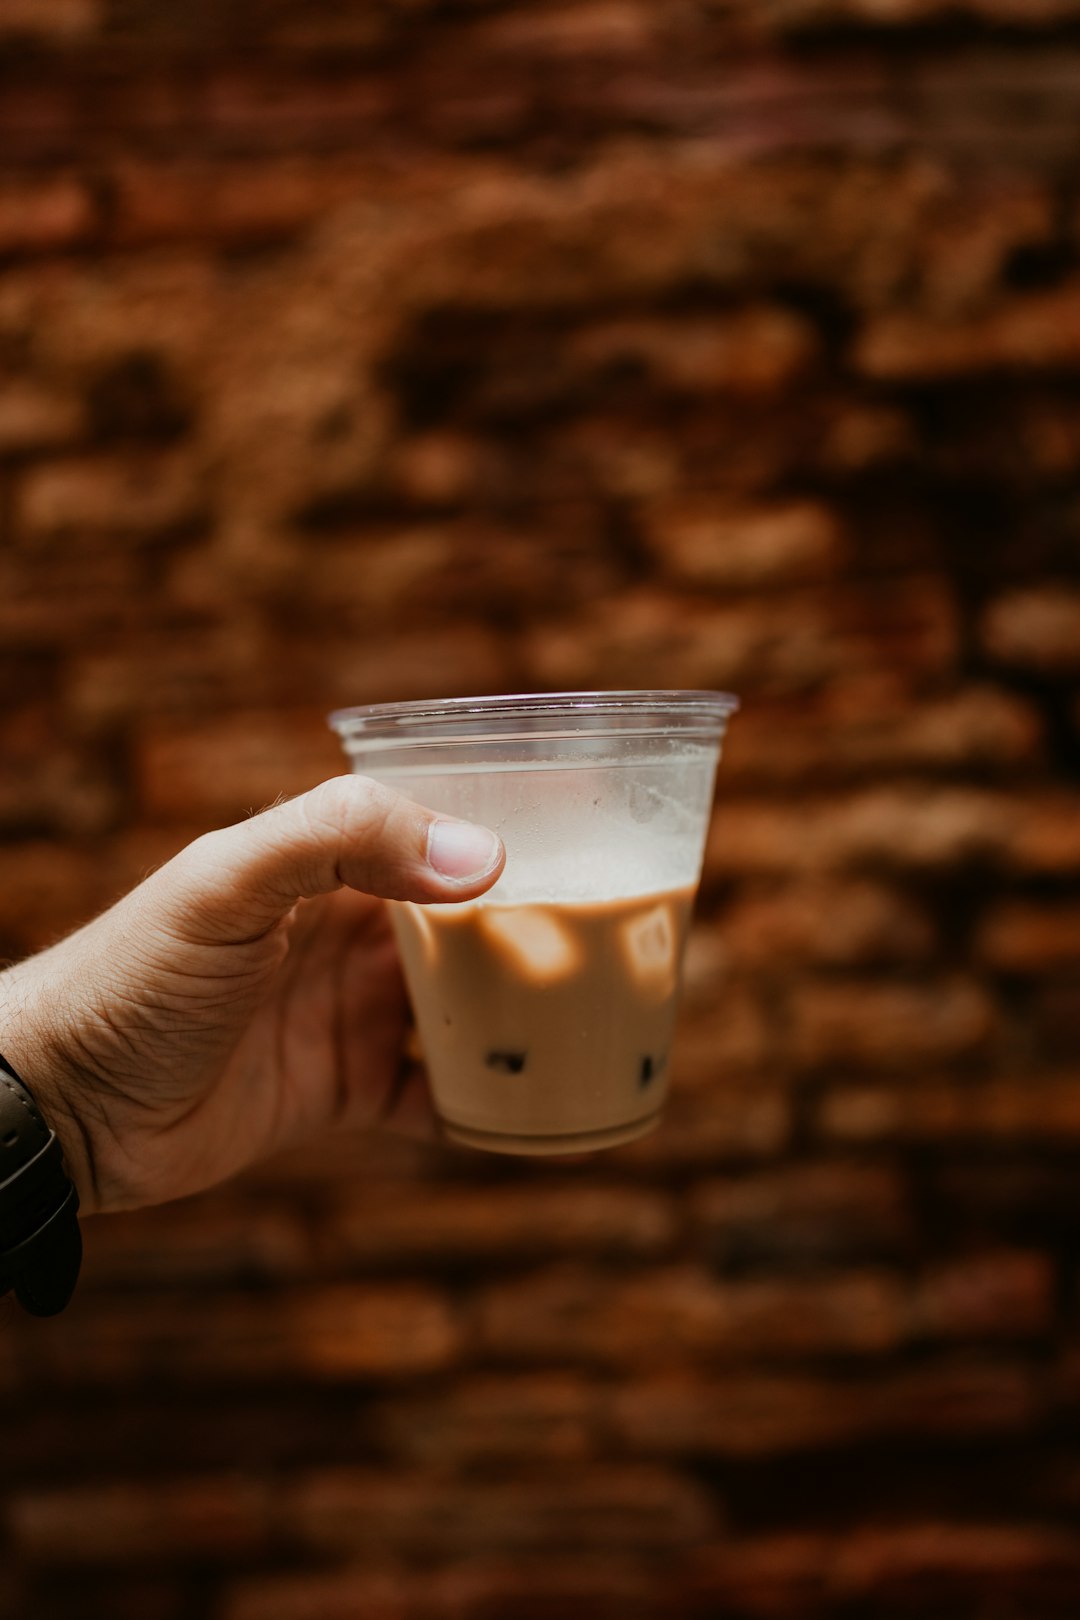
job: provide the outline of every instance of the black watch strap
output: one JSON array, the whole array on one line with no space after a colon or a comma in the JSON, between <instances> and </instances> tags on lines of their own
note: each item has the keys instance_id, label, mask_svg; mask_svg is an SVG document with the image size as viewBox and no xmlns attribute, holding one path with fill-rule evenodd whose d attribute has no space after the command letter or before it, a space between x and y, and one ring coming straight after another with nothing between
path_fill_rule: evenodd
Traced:
<instances>
[{"instance_id":1,"label":"black watch strap","mask_svg":"<svg viewBox=\"0 0 1080 1620\"><path fill-rule=\"evenodd\" d=\"M13 1289L20 1303L33 1315L48 1316L62 1311L73 1294L83 1257L77 1193L64 1168L60 1143L40 1111L30 1091L5 1059L0 1058L0 1295Z\"/></svg>"}]
</instances>

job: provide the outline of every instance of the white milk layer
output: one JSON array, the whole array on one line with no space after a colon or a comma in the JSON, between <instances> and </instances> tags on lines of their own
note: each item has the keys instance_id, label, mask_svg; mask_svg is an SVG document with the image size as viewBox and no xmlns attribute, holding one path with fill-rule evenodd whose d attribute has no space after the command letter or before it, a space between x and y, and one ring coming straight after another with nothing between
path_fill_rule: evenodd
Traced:
<instances>
[{"instance_id":1,"label":"white milk layer","mask_svg":"<svg viewBox=\"0 0 1080 1620\"><path fill-rule=\"evenodd\" d=\"M369 771L392 788L436 810L495 829L508 850L505 871L485 899L488 904L512 905L545 901L592 902L654 893L696 884L699 876L715 771L714 751L699 749L659 761L586 764L538 761L525 766L411 771L402 767Z\"/></svg>"}]
</instances>

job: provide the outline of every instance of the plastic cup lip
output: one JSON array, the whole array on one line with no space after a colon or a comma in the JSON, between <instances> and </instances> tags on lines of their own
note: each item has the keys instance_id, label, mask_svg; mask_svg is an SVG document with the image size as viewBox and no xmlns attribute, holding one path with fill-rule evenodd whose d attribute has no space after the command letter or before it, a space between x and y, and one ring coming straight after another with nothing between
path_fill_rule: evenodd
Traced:
<instances>
[{"instance_id":1,"label":"plastic cup lip","mask_svg":"<svg viewBox=\"0 0 1080 1620\"><path fill-rule=\"evenodd\" d=\"M560 738L586 733L593 735L676 735L716 740L723 735L727 720L740 706L735 695L716 691L659 689L521 693L384 703L337 709L327 719L344 743L361 742L365 747L507 740L517 737Z\"/></svg>"}]
</instances>

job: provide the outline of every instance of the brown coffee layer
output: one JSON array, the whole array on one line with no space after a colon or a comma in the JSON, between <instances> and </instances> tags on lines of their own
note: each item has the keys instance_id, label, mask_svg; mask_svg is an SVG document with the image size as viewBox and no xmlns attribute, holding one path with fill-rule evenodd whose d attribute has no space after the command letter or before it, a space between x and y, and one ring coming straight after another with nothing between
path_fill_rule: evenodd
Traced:
<instances>
[{"instance_id":1,"label":"brown coffee layer","mask_svg":"<svg viewBox=\"0 0 1080 1620\"><path fill-rule=\"evenodd\" d=\"M599 902L503 906L478 902L458 907L393 906L394 922L438 1111L453 1136L513 1152L573 1151L574 1138L623 1139L656 1115L666 1092L683 951L695 889L683 889Z\"/></svg>"}]
</instances>

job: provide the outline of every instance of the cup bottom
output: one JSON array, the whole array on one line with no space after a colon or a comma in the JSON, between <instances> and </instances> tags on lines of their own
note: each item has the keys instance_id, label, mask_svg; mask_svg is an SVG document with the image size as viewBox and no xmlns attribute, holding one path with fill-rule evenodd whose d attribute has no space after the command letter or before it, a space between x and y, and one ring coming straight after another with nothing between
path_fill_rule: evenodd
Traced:
<instances>
[{"instance_id":1,"label":"cup bottom","mask_svg":"<svg viewBox=\"0 0 1080 1620\"><path fill-rule=\"evenodd\" d=\"M521 1156L573 1155L613 1147L645 1135L658 1124L662 1110L623 1125L602 1130L553 1135L527 1135L479 1131L444 1119L439 1122L444 1140L486 1151Z\"/></svg>"}]
</instances>

